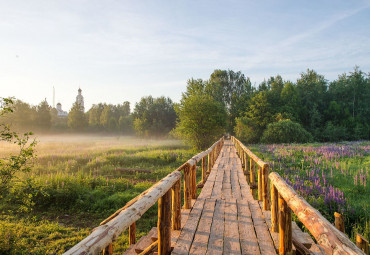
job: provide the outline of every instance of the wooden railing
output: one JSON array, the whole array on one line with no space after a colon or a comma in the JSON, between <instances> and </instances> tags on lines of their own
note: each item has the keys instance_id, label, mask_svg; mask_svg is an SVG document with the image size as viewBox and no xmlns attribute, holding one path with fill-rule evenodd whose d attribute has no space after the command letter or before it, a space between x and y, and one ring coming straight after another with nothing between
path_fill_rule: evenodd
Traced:
<instances>
[{"instance_id":1,"label":"wooden railing","mask_svg":"<svg viewBox=\"0 0 370 255\"><path fill-rule=\"evenodd\" d=\"M216 142L207 150L200 153L193 157L173 172L139 195L130 201L122 208L117 211L101 223L99 227L95 228L92 233L65 253L67 255L97 254L102 251L105 254L113 254L113 243L123 231L129 228L129 241L130 245L135 243L135 233L136 229L135 222L152 206L158 201L158 221L157 225L158 233L158 240L148 247L146 251L141 253L148 254L155 249L160 255L169 254L171 250L171 229L176 230L181 229L181 177L183 176L184 186L184 209L191 209L191 199L197 198L197 187L203 187L196 183L196 177L197 163L201 161L202 180L200 184L204 183L216 160L224 143L224 137Z\"/></svg>"},{"instance_id":2,"label":"wooden railing","mask_svg":"<svg viewBox=\"0 0 370 255\"><path fill-rule=\"evenodd\" d=\"M259 201L263 201L263 210L270 210L269 200L269 196L268 191L269 193L268 185L269 165L256 156L256 155L240 142L239 140L232 136L231 138L236 148L238 154L241 160L244 172L247 176L247 180L249 180L250 186L252 190L252 194L255 194L255 190L257 190L258 198ZM256 182L256 175L257 177L257 185ZM257 166L257 172L255 171Z\"/></svg>"},{"instance_id":3,"label":"wooden railing","mask_svg":"<svg viewBox=\"0 0 370 255\"><path fill-rule=\"evenodd\" d=\"M365 254L362 250L366 251L368 247L367 241L362 236L358 237L357 246L343 233L326 220L323 216L294 191L294 189L290 186L275 172L269 174L268 164L260 159L237 139L235 137L231 137L240 158L252 190L258 189L258 200L263 200L263 210L271 210L271 231L279 234L279 254L293 254L292 221L291 210L295 213L298 218L305 226L315 238L317 242L326 254ZM255 185L255 168L256 164L258 168L258 185ZM271 208L268 194L269 178L271 185ZM338 221L337 225L339 229L343 228Z\"/></svg>"},{"instance_id":4,"label":"wooden railing","mask_svg":"<svg viewBox=\"0 0 370 255\"><path fill-rule=\"evenodd\" d=\"M311 205L295 192L293 188L287 184L283 178L278 175L278 173L274 172L269 175L271 182L271 214L272 230L279 233L279 248L283 253L281 254L290 254L292 251L292 230L291 211L293 211L298 218L305 226L315 238L317 242L326 254L364 254L348 237L328 221L315 209Z\"/></svg>"}]
</instances>

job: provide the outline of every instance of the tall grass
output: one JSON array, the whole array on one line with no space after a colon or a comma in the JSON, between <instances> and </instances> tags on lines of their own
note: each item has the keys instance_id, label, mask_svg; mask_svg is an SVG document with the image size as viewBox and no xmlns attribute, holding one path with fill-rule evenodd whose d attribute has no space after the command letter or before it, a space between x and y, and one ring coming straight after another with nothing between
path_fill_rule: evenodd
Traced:
<instances>
[{"instance_id":1,"label":"tall grass","mask_svg":"<svg viewBox=\"0 0 370 255\"><path fill-rule=\"evenodd\" d=\"M86 236L104 219L123 206L130 200L151 186L197 153L177 140L151 140L137 139L130 137L121 138L113 137L99 137L83 136L81 137L41 137L37 150L37 157L34 163L31 173L17 175L18 181L14 183L10 193L0 204L0 240L0 254L58 254L68 249ZM153 206L137 223L138 238L151 229L156 223L157 206ZM115 243L115 251L122 252L128 245L127 235L123 234ZM17 152L14 147L6 145L0 152L1 157ZM17 229L17 232L11 232L8 228ZM41 241L35 246L35 238ZM31 237L28 233L33 233L35 237Z\"/></svg>"}]
</instances>

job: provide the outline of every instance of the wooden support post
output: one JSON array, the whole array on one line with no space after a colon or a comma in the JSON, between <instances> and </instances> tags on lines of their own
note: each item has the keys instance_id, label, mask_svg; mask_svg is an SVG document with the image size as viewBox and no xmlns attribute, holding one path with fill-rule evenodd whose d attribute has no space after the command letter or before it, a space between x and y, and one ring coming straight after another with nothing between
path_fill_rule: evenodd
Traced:
<instances>
[{"instance_id":1,"label":"wooden support post","mask_svg":"<svg viewBox=\"0 0 370 255\"><path fill-rule=\"evenodd\" d=\"M202 165L202 183L204 184L206 182L207 176L207 165L206 156L202 158L201 167Z\"/></svg>"},{"instance_id":2,"label":"wooden support post","mask_svg":"<svg viewBox=\"0 0 370 255\"><path fill-rule=\"evenodd\" d=\"M197 191L196 174L196 170L197 168L195 164L194 166L192 166L190 170L191 174L190 172L191 182L191 197L192 199L196 199L197 197Z\"/></svg>"},{"instance_id":3,"label":"wooden support post","mask_svg":"<svg viewBox=\"0 0 370 255\"><path fill-rule=\"evenodd\" d=\"M258 200L261 201L262 201L262 171L263 171L262 167L258 165Z\"/></svg>"},{"instance_id":4,"label":"wooden support post","mask_svg":"<svg viewBox=\"0 0 370 255\"><path fill-rule=\"evenodd\" d=\"M245 154L244 150L241 150L241 155L242 167L245 167L245 163L246 165L245 160Z\"/></svg>"},{"instance_id":5,"label":"wooden support post","mask_svg":"<svg viewBox=\"0 0 370 255\"><path fill-rule=\"evenodd\" d=\"M254 173L255 167L254 162L252 158L250 158L250 184L251 186L255 185L255 178Z\"/></svg>"},{"instance_id":6,"label":"wooden support post","mask_svg":"<svg viewBox=\"0 0 370 255\"><path fill-rule=\"evenodd\" d=\"M268 185L269 181L268 177L269 173L269 168L268 164L264 164L263 168L262 169L262 187L263 205L263 210L270 210L269 202L268 191Z\"/></svg>"},{"instance_id":7,"label":"wooden support post","mask_svg":"<svg viewBox=\"0 0 370 255\"><path fill-rule=\"evenodd\" d=\"M135 222L131 224L129 228L129 245L135 244L136 242L136 224Z\"/></svg>"},{"instance_id":8,"label":"wooden support post","mask_svg":"<svg viewBox=\"0 0 370 255\"><path fill-rule=\"evenodd\" d=\"M369 254L369 242L361 235L357 233L356 234L356 246L358 247L367 255Z\"/></svg>"},{"instance_id":9,"label":"wooden support post","mask_svg":"<svg viewBox=\"0 0 370 255\"><path fill-rule=\"evenodd\" d=\"M103 255L113 255L113 246L111 242L103 251Z\"/></svg>"},{"instance_id":10,"label":"wooden support post","mask_svg":"<svg viewBox=\"0 0 370 255\"><path fill-rule=\"evenodd\" d=\"M170 190L164 194L158 201L158 222L157 226L158 230L158 254L161 255L166 255L170 254L171 250L171 192Z\"/></svg>"},{"instance_id":11,"label":"wooden support post","mask_svg":"<svg viewBox=\"0 0 370 255\"><path fill-rule=\"evenodd\" d=\"M335 212L334 214L335 218L335 227L339 230L344 233L345 229L344 222L343 214L342 216L340 213Z\"/></svg>"},{"instance_id":12,"label":"wooden support post","mask_svg":"<svg viewBox=\"0 0 370 255\"><path fill-rule=\"evenodd\" d=\"M208 164L207 171L209 174L212 168L211 163L211 151L208 155Z\"/></svg>"},{"instance_id":13,"label":"wooden support post","mask_svg":"<svg viewBox=\"0 0 370 255\"><path fill-rule=\"evenodd\" d=\"M279 195L279 254L282 255L289 255L293 254L292 245L292 223L291 210L281 195Z\"/></svg>"},{"instance_id":14,"label":"wooden support post","mask_svg":"<svg viewBox=\"0 0 370 255\"><path fill-rule=\"evenodd\" d=\"M275 186L271 183L271 231L275 232L276 234L279 230L279 220L278 216L279 216L278 197L278 192Z\"/></svg>"},{"instance_id":15,"label":"wooden support post","mask_svg":"<svg viewBox=\"0 0 370 255\"><path fill-rule=\"evenodd\" d=\"M173 230L177 230L181 229L181 180L178 180L172 188L172 228Z\"/></svg>"},{"instance_id":16,"label":"wooden support post","mask_svg":"<svg viewBox=\"0 0 370 255\"><path fill-rule=\"evenodd\" d=\"M191 183L190 174L191 170L189 166L186 166L184 169L184 208L186 209L190 209L191 207Z\"/></svg>"},{"instance_id":17,"label":"wooden support post","mask_svg":"<svg viewBox=\"0 0 370 255\"><path fill-rule=\"evenodd\" d=\"M249 170L248 172L249 168L249 162L247 153L244 153L244 163L245 161L244 170L244 174L245 172L248 176Z\"/></svg>"}]
</instances>

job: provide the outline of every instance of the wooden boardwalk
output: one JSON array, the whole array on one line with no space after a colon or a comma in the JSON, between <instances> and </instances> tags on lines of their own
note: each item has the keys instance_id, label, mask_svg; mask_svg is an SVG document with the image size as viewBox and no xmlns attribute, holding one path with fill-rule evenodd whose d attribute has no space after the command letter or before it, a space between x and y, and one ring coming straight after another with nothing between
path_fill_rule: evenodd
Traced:
<instances>
[{"instance_id":1,"label":"wooden boardwalk","mask_svg":"<svg viewBox=\"0 0 370 255\"><path fill-rule=\"evenodd\" d=\"M230 140L226 140L218 158L210 173L206 182L193 207L173 249L172 254L276 254L274 243L264 216L258 201L253 198L250 187L243 172L241 162L236 153L236 149Z\"/></svg>"}]
</instances>

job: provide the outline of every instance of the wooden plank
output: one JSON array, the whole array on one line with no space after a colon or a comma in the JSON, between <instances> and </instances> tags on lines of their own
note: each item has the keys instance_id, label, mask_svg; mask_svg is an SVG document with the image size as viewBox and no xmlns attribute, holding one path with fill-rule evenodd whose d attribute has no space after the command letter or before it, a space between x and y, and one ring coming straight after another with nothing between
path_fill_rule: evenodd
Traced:
<instances>
[{"instance_id":1,"label":"wooden plank","mask_svg":"<svg viewBox=\"0 0 370 255\"><path fill-rule=\"evenodd\" d=\"M216 180L217 171L215 170L213 170L210 174L206 182L203 187L201 192L198 197L200 199L206 199L211 197L213 188L214 188L215 178Z\"/></svg>"},{"instance_id":2,"label":"wooden plank","mask_svg":"<svg viewBox=\"0 0 370 255\"><path fill-rule=\"evenodd\" d=\"M231 186L232 194L235 199L241 199L241 193L238 175L238 170L242 168L241 167L239 164L239 168L235 161L237 160L235 160L233 165L232 165L230 174L231 180Z\"/></svg>"},{"instance_id":3,"label":"wooden plank","mask_svg":"<svg viewBox=\"0 0 370 255\"><path fill-rule=\"evenodd\" d=\"M222 190L223 179L224 173L224 169L222 169L221 167L217 169L217 174L215 182L212 193L211 198L216 199L217 199L221 198Z\"/></svg>"},{"instance_id":4,"label":"wooden plank","mask_svg":"<svg viewBox=\"0 0 370 255\"><path fill-rule=\"evenodd\" d=\"M250 187L243 172L242 171L238 171L238 177L241 189L241 193L242 199L251 200L253 199L253 196L250 190Z\"/></svg>"},{"instance_id":5,"label":"wooden plank","mask_svg":"<svg viewBox=\"0 0 370 255\"><path fill-rule=\"evenodd\" d=\"M208 244L207 255L220 254L224 253L223 252L223 246L224 224L224 218L225 200L217 199L216 201L215 208L212 225L211 228L211 232Z\"/></svg>"},{"instance_id":6,"label":"wooden plank","mask_svg":"<svg viewBox=\"0 0 370 255\"><path fill-rule=\"evenodd\" d=\"M252 219L251 214L248 203L248 202L249 201L241 199L243 200L237 200L238 212L238 224L239 228L240 242L242 254L246 254L255 255L261 254L260 251L257 238L255 232Z\"/></svg>"},{"instance_id":7,"label":"wooden plank","mask_svg":"<svg viewBox=\"0 0 370 255\"><path fill-rule=\"evenodd\" d=\"M204 208L202 214L193 242L190 250L190 254L198 254L202 255L206 253L209 237L211 233L211 228L213 216L214 215L215 205L216 200L214 199L209 199L205 201L205 203Z\"/></svg>"},{"instance_id":8,"label":"wooden plank","mask_svg":"<svg viewBox=\"0 0 370 255\"><path fill-rule=\"evenodd\" d=\"M176 245L173 251L172 250L172 254L188 254L197 228L200 217L201 216L204 205L205 200L203 199L198 199L194 205L192 210L191 211L188 219L178 238Z\"/></svg>"},{"instance_id":9,"label":"wooden plank","mask_svg":"<svg viewBox=\"0 0 370 255\"><path fill-rule=\"evenodd\" d=\"M259 206L257 201L253 200L249 200L248 203L249 203L249 207L251 211L253 221L255 228L256 234L259 242L261 254L276 254L273 242L266 223L262 214L261 208Z\"/></svg>"},{"instance_id":10,"label":"wooden plank","mask_svg":"<svg viewBox=\"0 0 370 255\"><path fill-rule=\"evenodd\" d=\"M230 199L225 201L225 218L224 225L225 223L224 232L224 253L227 254L241 254L240 245L238 226L237 210L236 199Z\"/></svg>"},{"instance_id":11,"label":"wooden plank","mask_svg":"<svg viewBox=\"0 0 370 255\"><path fill-rule=\"evenodd\" d=\"M230 165L228 165L225 169L223 178L222 191L221 198L227 200L231 199L232 197L231 187L230 176Z\"/></svg>"}]
</instances>

